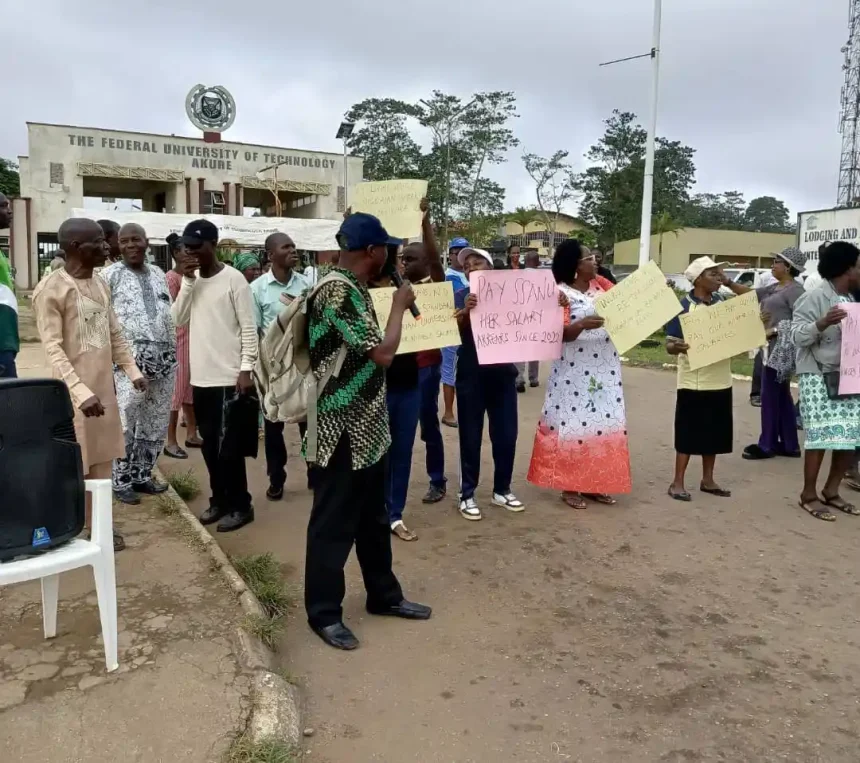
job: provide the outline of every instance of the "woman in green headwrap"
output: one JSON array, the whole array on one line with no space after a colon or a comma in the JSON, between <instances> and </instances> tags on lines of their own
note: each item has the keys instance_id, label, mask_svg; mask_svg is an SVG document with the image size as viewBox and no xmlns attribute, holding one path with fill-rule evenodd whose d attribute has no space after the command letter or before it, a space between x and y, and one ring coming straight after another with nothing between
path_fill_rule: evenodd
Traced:
<instances>
[{"instance_id":1,"label":"woman in green headwrap","mask_svg":"<svg viewBox=\"0 0 860 763\"><path fill-rule=\"evenodd\" d=\"M234 256L233 263L233 267L242 273L249 284L261 275L262 269L259 258L254 253L240 253Z\"/></svg>"}]
</instances>

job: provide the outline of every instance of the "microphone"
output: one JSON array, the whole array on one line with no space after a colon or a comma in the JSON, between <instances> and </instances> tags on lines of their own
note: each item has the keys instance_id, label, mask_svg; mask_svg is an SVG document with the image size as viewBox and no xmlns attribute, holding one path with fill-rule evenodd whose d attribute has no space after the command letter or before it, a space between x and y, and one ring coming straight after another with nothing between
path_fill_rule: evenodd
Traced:
<instances>
[{"instance_id":1,"label":"microphone","mask_svg":"<svg viewBox=\"0 0 860 763\"><path fill-rule=\"evenodd\" d=\"M389 274L390 279L395 285L398 288L402 286L404 282L396 268L392 268ZM415 303L413 303L409 308L412 315L415 320L420 320L421 316L420 312Z\"/></svg>"}]
</instances>

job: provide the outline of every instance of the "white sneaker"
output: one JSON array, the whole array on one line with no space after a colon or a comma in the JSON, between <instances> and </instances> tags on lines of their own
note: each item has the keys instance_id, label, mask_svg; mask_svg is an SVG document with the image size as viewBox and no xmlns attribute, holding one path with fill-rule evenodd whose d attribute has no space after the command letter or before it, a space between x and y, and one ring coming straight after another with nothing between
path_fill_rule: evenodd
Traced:
<instances>
[{"instance_id":1,"label":"white sneaker","mask_svg":"<svg viewBox=\"0 0 860 763\"><path fill-rule=\"evenodd\" d=\"M501 494L493 493L493 504L503 507L512 512L518 513L525 511L525 506L513 493Z\"/></svg>"},{"instance_id":2,"label":"white sneaker","mask_svg":"<svg viewBox=\"0 0 860 763\"><path fill-rule=\"evenodd\" d=\"M466 519L472 521L478 521L482 519L482 514L474 498L473 497L465 499L459 501L459 513Z\"/></svg>"}]
</instances>

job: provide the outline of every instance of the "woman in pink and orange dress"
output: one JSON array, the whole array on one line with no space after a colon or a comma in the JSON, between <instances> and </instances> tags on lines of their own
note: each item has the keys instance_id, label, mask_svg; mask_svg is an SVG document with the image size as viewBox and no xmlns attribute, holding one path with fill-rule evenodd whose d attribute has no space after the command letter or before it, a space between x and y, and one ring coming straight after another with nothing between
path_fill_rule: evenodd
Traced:
<instances>
[{"instance_id":1,"label":"woman in pink and orange dress","mask_svg":"<svg viewBox=\"0 0 860 763\"><path fill-rule=\"evenodd\" d=\"M609 505L616 503L611 494L628 494L631 489L627 427L619 356L595 309L593 298L607 289L605 279L598 280L596 261L588 249L575 240L566 240L556 249L552 269L560 290L568 300L562 357L553 363L547 386L546 398L536 433L528 476L529 483L561 491L563 501L574 509L586 509L587 500Z\"/></svg>"}]
</instances>

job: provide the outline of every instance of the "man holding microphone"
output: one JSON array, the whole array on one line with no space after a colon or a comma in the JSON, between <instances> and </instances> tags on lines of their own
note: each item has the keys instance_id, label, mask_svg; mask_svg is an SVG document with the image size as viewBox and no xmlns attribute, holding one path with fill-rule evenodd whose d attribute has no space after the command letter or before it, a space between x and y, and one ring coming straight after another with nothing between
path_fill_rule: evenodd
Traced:
<instances>
[{"instance_id":1,"label":"man holding microphone","mask_svg":"<svg viewBox=\"0 0 860 763\"><path fill-rule=\"evenodd\" d=\"M385 369L390 366L400 342L403 314L416 301L411 286L406 282L395 291L389 319L383 332L379 327L367 283L378 278L386 262L388 245L400 242L390 238L378 218L358 212L346 218L337 236L341 251L339 263L326 274L339 276L323 285L311 301L307 317L311 368L318 381L333 367L334 372L317 397L317 426L305 440L306 459L317 466L314 500L308 528L305 579L305 603L309 624L322 640L337 649L357 649L359 642L342 621L342 602L345 591L344 566L354 543L367 594L367 611L372 614L424 620L432 616L430 607L407 601L392 568L391 538L385 499L385 459L391 443L386 396Z\"/></svg>"}]
</instances>

